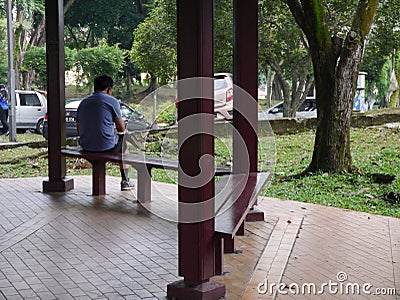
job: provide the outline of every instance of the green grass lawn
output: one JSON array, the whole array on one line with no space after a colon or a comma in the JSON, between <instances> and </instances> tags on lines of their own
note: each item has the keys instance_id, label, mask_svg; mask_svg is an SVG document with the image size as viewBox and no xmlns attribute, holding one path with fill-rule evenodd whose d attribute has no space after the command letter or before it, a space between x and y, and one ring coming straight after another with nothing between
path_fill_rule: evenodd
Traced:
<instances>
[{"instance_id":1,"label":"green grass lawn","mask_svg":"<svg viewBox=\"0 0 400 300\"><path fill-rule=\"evenodd\" d=\"M267 187L263 192L266 196L338 207L384 215L400 217L400 204L390 204L383 200L385 194L390 191L400 191L400 130L381 127L356 129L351 130L353 164L356 170L352 173L338 174L317 174L299 179L285 180L286 176L300 173L307 167L311 159L314 140L314 132L312 131L289 135L275 135L276 151L276 164L273 178ZM0 178L18 177L47 176L47 147L32 148L25 146L20 148L0 150ZM90 165L82 160L67 159L67 165L68 175L91 174ZM165 172L161 170L154 170L154 181L175 182L177 177L176 172ZM378 173L395 175L395 181L387 184L381 183L375 183L372 175ZM44 140L41 136L34 134L17 134L17 140L21 142L27 141ZM119 176L118 167L110 164L107 170L109 175ZM226 161L228 153L221 148L215 151L223 157L222 161ZM8 138L0 136L0 143L7 142Z\"/></svg>"},{"instance_id":2,"label":"green grass lawn","mask_svg":"<svg viewBox=\"0 0 400 300\"><path fill-rule=\"evenodd\" d=\"M274 177L269 187L264 193L267 196L338 207L384 215L400 217L400 210L399 205L394 205L382 200L387 191L400 191L400 180L398 176L400 172L400 133L398 129L369 128L371 129L353 129L351 133L353 166L357 169L354 173L334 174L325 174L321 173L299 179L285 180L286 176L297 174L307 167L311 159L314 140L314 132L301 133L294 135L288 135L276 136L277 160ZM389 184L375 183L372 174L379 173L396 175L395 180Z\"/></svg>"}]
</instances>

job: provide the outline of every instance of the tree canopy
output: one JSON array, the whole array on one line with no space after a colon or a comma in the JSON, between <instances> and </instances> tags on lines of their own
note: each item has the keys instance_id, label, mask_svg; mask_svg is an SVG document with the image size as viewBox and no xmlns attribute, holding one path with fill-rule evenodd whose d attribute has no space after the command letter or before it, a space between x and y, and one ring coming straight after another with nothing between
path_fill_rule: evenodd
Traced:
<instances>
[{"instance_id":1,"label":"tree canopy","mask_svg":"<svg viewBox=\"0 0 400 300\"><path fill-rule=\"evenodd\" d=\"M8 68L8 57L7 46L8 48L7 39L7 27L6 20L4 19L0 19L0 82L3 83L7 82Z\"/></svg>"},{"instance_id":2,"label":"tree canopy","mask_svg":"<svg viewBox=\"0 0 400 300\"><path fill-rule=\"evenodd\" d=\"M96 75L101 74L107 74L110 76L114 77L123 69L125 62L126 51L120 49L118 45L110 46L104 40L99 46L82 49L76 53L75 65L77 69L78 81L85 84L89 87L93 85L93 80Z\"/></svg>"},{"instance_id":3,"label":"tree canopy","mask_svg":"<svg viewBox=\"0 0 400 300\"><path fill-rule=\"evenodd\" d=\"M132 44L132 32L145 17L149 7L152 1L135 1L121 0L112 2L105 0L93 0L89 1L79 0L75 0L66 13L65 12L66 42L67 46L78 49L98 45L101 40L105 39L109 45L119 44L121 48L129 50Z\"/></svg>"},{"instance_id":4,"label":"tree canopy","mask_svg":"<svg viewBox=\"0 0 400 300\"><path fill-rule=\"evenodd\" d=\"M161 0L148 16L135 30L133 34L134 39L131 51L131 58L142 71L149 73L151 77L156 78L165 83L175 77L176 73L176 13L175 0Z\"/></svg>"},{"instance_id":5,"label":"tree canopy","mask_svg":"<svg viewBox=\"0 0 400 300\"><path fill-rule=\"evenodd\" d=\"M32 78L32 85L36 88L46 90L47 79L46 56L46 51L45 47L33 47L25 52L23 64L20 72L31 72L31 75L35 78ZM75 61L75 57L76 51L65 47L65 71L71 70Z\"/></svg>"}]
</instances>

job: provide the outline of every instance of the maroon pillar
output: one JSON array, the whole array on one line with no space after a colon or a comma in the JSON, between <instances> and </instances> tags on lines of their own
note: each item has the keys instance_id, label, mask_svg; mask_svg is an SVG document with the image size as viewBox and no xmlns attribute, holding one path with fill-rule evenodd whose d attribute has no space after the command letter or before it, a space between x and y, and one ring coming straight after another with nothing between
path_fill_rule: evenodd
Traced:
<instances>
[{"instance_id":1,"label":"maroon pillar","mask_svg":"<svg viewBox=\"0 0 400 300\"><path fill-rule=\"evenodd\" d=\"M49 179L43 182L43 192L60 192L72 189L74 185L72 179L66 179L65 157L61 157L60 147L65 145L65 110L64 106L65 100L65 86L64 45L64 31L63 0L45 0L45 7L46 29L46 51L47 73L47 86L48 122L48 163Z\"/></svg>"},{"instance_id":2,"label":"maroon pillar","mask_svg":"<svg viewBox=\"0 0 400 300\"><path fill-rule=\"evenodd\" d=\"M180 204L179 211L178 235L179 241L179 275L185 279L168 285L168 297L179 299L217 299L225 295L225 286L208 280L215 274L214 249L214 219L188 221L188 214L195 216L202 216L204 208L195 205L213 198L214 194L214 181L212 177L203 184L199 184L213 169L213 161L209 165L203 177L199 167L200 157L214 157L214 142L213 131L214 127L213 104L213 83L212 79L191 81L187 84L184 79L196 77L213 77L213 0L177 0L178 57L178 118L179 164L178 191L178 199ZM190 178L198 176L194 182L183 178L186 176ZM193 204L188 210L187 203ZM181 220L185 218L185 224Z\"/></svg>"},{"instance_id":3,"label":"maroon pillar","mask_svg":"<svg viewBox=\"0 0 400 300\"><path fill-rule=\"evenodd\" d=\"M233 172L238 173L257 172L258 156L258 83L258 0L252 0L244 1L240 0L234 0L234 96L234 111L233 122L235 129L233 137ZM246 221L260 221L264 220L264 213L256 209L252 209L246 217Z\"/></svg>"},{"instance_id":4,"label":"maroon pillar","mask_svg":"<svg viewBox=\"0 0 400 300\"><path fill-rule=\"evenodd\" d=\"M258 4L257 0L234 0L234 75L234 111L233 122L235 129L233 144L233 173L239 173L256 172L258 159L257 154L258 143L257 136L258 110L258 105L257 101L258 97ZM235 87L237 86L246 91L249 95Z\"/></svg>"}]
</instances>

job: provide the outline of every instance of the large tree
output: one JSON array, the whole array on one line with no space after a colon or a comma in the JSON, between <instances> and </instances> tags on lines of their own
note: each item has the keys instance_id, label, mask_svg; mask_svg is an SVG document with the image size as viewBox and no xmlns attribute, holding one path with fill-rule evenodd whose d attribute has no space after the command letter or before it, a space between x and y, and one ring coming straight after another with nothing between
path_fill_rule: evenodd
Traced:
<instances>
[{"instance_id":1,"label":"large tree","mask_svg":"<svg viewBox=\"0 0 400 300\"><path fill-rule=\"evenodd\" d=\"M311 73L311 60L306 39L300 29L294 21L288 9L281 1L259 0L259 59L260 69L266 71L271 69L274 73L282 90L284 102L283 117L295 117L297 110L304 101L309 91L313 86L314 78Z\"/></svg>"},{"instance_id":2,"label":"large tree","mask_svg":"<svg viewBox=\"0 0 400 300\"><path fill-rule=\"evenodd\" d=\"M350 122L358 75L366 39L370 31L379 0L359 0L354 10L351 23L337 31L331 28L329 24L329 6L326 0L282 0L287 4L295 19L307 38L308 42L314 71L317 103L318 121L312 160L305 173L317 171L331 172L352 171L352 163L350 147Z\"/></svg>"},{"instance_id":3,"label":"large tree","mask_svg":"<svg viewBox=\"0 0 400 300\"><path fill-rule=\"evenodd\" d=\"M175 0L161 0L144 21L137 27L133 33L134 40L131 51L131 59L142 71L149 74L150 85L139 97L144 97L149 93L156 89L157 78L164 84L176 76L176 62L177 58L176 49L176 5Z\"/></svg>"},{"instance_id":4,"label":"large tree","mask_svg":"<svg viewBox=\"0 0 400 300\"><path fill-rule=\"evenodd\" d=\"M28 89L32 88L31 87L33 71L24 69L24 53L33 47L42 47L44 44L45 24L44 13L44 0L17 0L13 2L13 12L12 16L13 20L14 38L14 65L16 82L15 83L17 89L23 88ZM65 11L67 11L70 6L75 0L65 0Z\"/></svg>"},{"instance_id":5,"label":"large tree","mask_svg":"<svg viewBox=\"0 0 400 300\"><path fill-rule=\"evenodd\" d=\"M44 31L45 27L44 18L44 0L18 0L13 3L13 12L14 44L14 65L16 81L14 82L17 89L25 88L30 89L31 77L30 79L31 72L21 72L23 67L24 54L30 47L37 46L42 46L44 42Z\"/></svg>"}]
</instances>

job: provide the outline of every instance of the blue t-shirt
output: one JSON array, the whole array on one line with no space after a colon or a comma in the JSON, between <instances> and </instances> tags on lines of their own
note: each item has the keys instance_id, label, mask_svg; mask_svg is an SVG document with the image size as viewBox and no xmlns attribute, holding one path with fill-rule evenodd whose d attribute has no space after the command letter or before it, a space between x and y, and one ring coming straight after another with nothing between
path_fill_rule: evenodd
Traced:
<instances>
[{"instance_id":1,"label":"blue t-shirt","mask_svg":"<svg viewBox=\"0 0 400 300\"><path fill-rule=\"evenodd\" d=\"M81 101L77 111L77 121L80 126L80 134L79 143L84 150L89 151L106 151L112 149L117 144L118 136L115 132L114 121L115 118L121 118L121 111L119 101L113 97L103 92L95 92Z\"/></svg>"}]
</instances>

